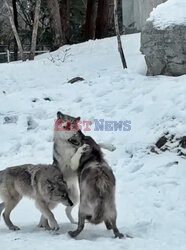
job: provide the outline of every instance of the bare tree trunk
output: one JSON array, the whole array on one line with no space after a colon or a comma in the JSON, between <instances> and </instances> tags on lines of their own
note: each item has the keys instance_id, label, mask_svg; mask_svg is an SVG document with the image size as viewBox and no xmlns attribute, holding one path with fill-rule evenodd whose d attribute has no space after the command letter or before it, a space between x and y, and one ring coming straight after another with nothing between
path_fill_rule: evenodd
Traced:
<instances>
[{"instance_id":1,"label":"bare tree trunk","mask_svg":"<svg viewBox=\"0 0 186 250\"><path fill-rule=\"evenodd\" d=\"M33 30L32 35L31 48L29 56L29 60L34 60L36 48L37 36L39 21L39 17L41 4L41 0L37 0L36 2L35 13L34 19Z\"/></svg>"},{"instance_id":2,"label":"bare tree trunk","mask_svg":"<svg viewBox=\"0 0 186 250\"><path fill-rule=\"evenodd\" d=\"M21 60L25 61L24 60L24 57L23 50L22 46L21 41L18 34L14 21L13 12L12 7L9 5L8 0L4 0L5 2L5 4L8 10L8 15L10 22L14 35L14 36L16 40L20 55Z\"/></svg>"},{"instance_id":3,"label":"bare tree trunk","mask_svg":"<svg viewBox=\"0 0 186 250\"><path fill-rule=\"evenodd\" d=\"M86 19L85 28L85 32L84 34L85 40L94 39L95 39L95 32L96 24L97 8L97 1L95 0L88 0L87 2Z\"/></svg>"},{"instance_id":4,"label":"bare tree trunk","mask_svg":"<svg viewBox=\"0 0 186 250\"><path fill-rule=\"evenodd\" d=\"M122 45L120 34L119 28L118 13L118 0L114 0L114 12L115 28L117 37L118 45L118 50L120 54L121 59L123 67L123 68L127 68L127 64L125 58L123 50Z\"/></svg>"},{"instance_id":5,"label":"bare tree trunk","mask_svg":"<svg viewBox=\"0 0 186 250\"><path fill-rule=\"evenodd\" d=\"M64 44L66 44L70 42L69 40L71 39L69 39L70 33L70 0L59 0L59 8L61 21L61 25L63 38Z\"/></svg>"},{"instance_id":6,"label":"bare tree trunk","mask_svg":"<svg viewBox=\"0 0 186 250\"><path fill-rule=\"evenodd\" d=\"M97 12L96 27L96 33L95 37L99 39L106 37L108 35L109 19L109 10L110 0L98 0L98 8Z\"/></svg>"},{"instance_id":7,"label":"bare tree trunk","mask_svg":"<svg viewBox=\"0 0 186 250\"><path fill-rule=\"evenodd\" d=\"M123 33L123 26L124 28L123 21L123 13L122 9L123 1L119 1L118 4L118 20L120 32L121 34L121 30Z\"/></svg>"},{"instance_id":8,"label":"bare tree trunk","mask_svg":"<svg viewBox=\"0 0 186 250\"><path fill-rule=\"evenodd\" d=\"M17 7L16 2L17 4L17 0L12 0L13 13L15 26L18 33L18 18ZM18 48L17 43L15 37L14 38L14 60L17 61L18 59Z\"/></svg>"},{"instance_id":9,"label":"bare tree trunk","mask_svg":"<svg viewBox=\"0 0 186 250\"><path fill-rule=\"evenodd\" d=\"M47 6L49 13L50 17L50 21L51 29L53 36L53 46L52 50L55 50L59 48L60 47L65 44L64 40L63 40L61 24L61 20L60 16L59 5L58 0L47 0Z\"/></svg>"}]
</instances>

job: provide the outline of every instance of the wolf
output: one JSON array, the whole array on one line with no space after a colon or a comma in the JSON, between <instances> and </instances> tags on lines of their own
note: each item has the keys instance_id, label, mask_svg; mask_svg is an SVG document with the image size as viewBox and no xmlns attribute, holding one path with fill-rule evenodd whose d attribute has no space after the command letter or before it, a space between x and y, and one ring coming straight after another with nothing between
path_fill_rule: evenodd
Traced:
<instances>
[{"instance_id":1,"label":"wolf","mask_svg":"<svg viewBox=\"0 0 186 250\"><path fill-rule=\"evenodd\" d=\"M114 175L111 168L105 160L103 154L99 145L89 136L84 136L82 132L78 131L70 140L73 144L76 141L83 145L79 147L75 154L71 160L71 167L73 171L78 171L79 180L80 188L80 201L78 217L78 226L77 230L68 232L71 237L75 237L84 229L85 220L88 220L90 223L97 224L104 222L108 230L112 229L114 233L115 237L123 238L124 236L118 229L116 223L117 214L115 202L115 187L116 183Z\"/></svg>"},{"instance_id":2,"label":"wolf","mask_svg":"<svg viewBox=\"0 0 186 250\"><path fill-rule=\"evenodd\" d=\"M79 117L73 117L58 111L57 114L57 119L55 122L54 137L53 142L54 140L53 151L53 165L61 171L69 189L69 196L72 201L74 205L66 207L66 214L71 223L76 223L71 214L73 207L77 205L79 201L79 188L78 175L77 171L73 171L70 166L70 162L79 147L82 146L81 140L74 140L74 144L69 141L76 135L77 131L79 131L78 124L81 118ZM114 149L112 145L106 145L102 142L102 147L108 150L113 151ZM45 221L43 217L40 221L39 226L43 227L46 223L46 219Z\"/></svg>"},{"instance_id":3,"label":"wolf","mask_svg":"<svg viewBox=\"0 0 186 250\"><path fill-rule=\"evenodd\" d=\"M42 214L42 218L41 219L45 222L44 226L46 229L57 230L60 228L51 210L57 206L60 202L66 206L73 206L73 203L69 197L68 193L68 189L67 185L63 179L62 173L51 165L36 165L26 164L24 165L16 166L8 168L4 170L0 171L0 196L3 202L0 205L0 214L4 210L3 216L5 223L10 230L20 230L20 228L13 224L10 219L10 215L12 211L23 197L26 196L35 200L36 206Z\"/></svg>"},{"instance_id":4,"label":"wolf","mask_svg":"<svg viewBox=\"0 0 186 250\"><path fill-rule=\"evenodd\" d=\"M79 201L79 191L78 176L77 171L73 171L70 167L70 161L72 157L73 157L79 146L78 144L73 144L68 141L69 139L75 135L77 130L78 130L78 125L77 125L80 120L80 117L74 117L64 114L59 111L57 113L57 119L55 123L54 135L53 158L53 166L57 168L62 172L63 176L64 179L67 184L69 191L69 196L72 202L73 202L73 206L67 206L66 209L66 214L71 223L76 223L71 214L71 212L73 208ZM42 227L42 221L40 224L41 224Z\"/></svg>"}]
</instances>

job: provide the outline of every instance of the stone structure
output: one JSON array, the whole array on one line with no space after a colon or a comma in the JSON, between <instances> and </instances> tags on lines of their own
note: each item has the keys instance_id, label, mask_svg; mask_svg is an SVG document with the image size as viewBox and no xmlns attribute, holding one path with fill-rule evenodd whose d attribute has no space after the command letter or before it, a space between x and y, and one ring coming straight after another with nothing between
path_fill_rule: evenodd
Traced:
<instances>
[{"instance_id":1,"label":"stone structure","mask_svg":"<svg viewBox=\"0 0 186 250\"><path fill-rule=\"evenodd\" d=\"M141 31L146 22L146 20L149 16L149 15L153 8L162 3L168 0L122 0L123 16L123 23L126 29L126 32L129 33L135 32L137 31Z\"/></svg>"},{"instance_id":2,"label":"stone structure","mask_svg":"<svg viewBox=\"0 0 186 250\"><path fill-rule=\"evenodd\" d=\"M142 32L141 37L141 51L145 56L147 67L147 75L160 75L160 74L164 75L177 76L181 75L186 74L186 25L177 25L169 27L163 30L158 29L154 27L152 22L147 22Z\"/></svg>"}]
</instances>

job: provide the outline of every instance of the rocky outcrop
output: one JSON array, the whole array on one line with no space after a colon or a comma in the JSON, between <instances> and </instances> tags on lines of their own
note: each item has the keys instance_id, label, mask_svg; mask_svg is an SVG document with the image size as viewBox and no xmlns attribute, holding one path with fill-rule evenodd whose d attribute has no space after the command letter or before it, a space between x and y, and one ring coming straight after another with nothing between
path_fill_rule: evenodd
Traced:
<instances>
[{"instance_id":1,"label":"rocky outcrop","mask_svg":"<svg viewBox=\"0 0 186 250\"><path fill-rule=\"evenodd\" d=\"M178 76L186 74L186 25L177 25L169 27L163 30L154 27L152 22L147 22L145 26L142 31L141 38L141 51L145 56L147 67L147 75L163 75Z\"/></svg>"}]
</instances>

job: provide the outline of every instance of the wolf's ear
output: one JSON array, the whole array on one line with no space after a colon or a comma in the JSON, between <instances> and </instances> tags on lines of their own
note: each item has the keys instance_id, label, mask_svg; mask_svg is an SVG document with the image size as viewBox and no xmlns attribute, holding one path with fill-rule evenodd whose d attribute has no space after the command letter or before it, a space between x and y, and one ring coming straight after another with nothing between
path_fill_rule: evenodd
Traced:
<instances>
[{"instance_id":1,"label":"wolf's ear","mask_svg":"<svg viewBox=\"0 0 186 250\"><path fill-rule=\"evenodd\" d=\"M57 118L59 119L63 119L64 115L59 111L57 113Z\"/></svg>"},{"instance_id":2,"label":"wolf's ear","mask_svg":"<svg viewBox=\"0 0 186 250\"><path fill-rule=\"evenodd\" d=\"M81 119L81 117L79 117L75 118L76 121L80 121Z\"/></svg>"}]
</instances>

